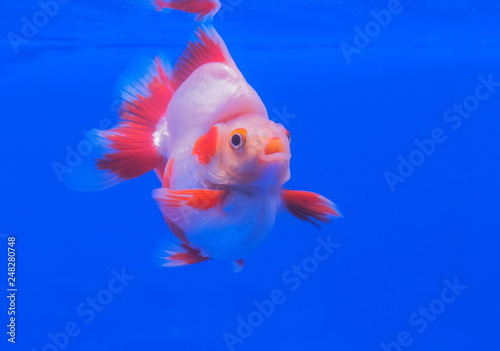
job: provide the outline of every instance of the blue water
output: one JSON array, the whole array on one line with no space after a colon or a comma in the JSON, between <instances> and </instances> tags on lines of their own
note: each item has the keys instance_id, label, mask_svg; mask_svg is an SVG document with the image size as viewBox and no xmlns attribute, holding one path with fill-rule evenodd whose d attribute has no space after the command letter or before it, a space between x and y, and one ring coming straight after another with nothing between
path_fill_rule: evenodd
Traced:
<instances>
[{"instance_id":1,"label":"blue water","mask_svg":"<svg viewBox=\"0 0 500 351\"><path fill-rule=\"evenodd\" d=\"M213 20L243 74L260 95L272 116L292 131L292 178L286 187L319 192L335 201L345 217L319 230L284 213L279 215L273 234L247 261L243 273L233 274L229 262L213 261L177 269L159 267L152 258L160 243L177 241L169 232L150 194L159 185L153 173L102 192L84 193L71 191L58 181L53 162L64 164L70 150L77 150L84 132L109 119L116 120L114 109L122 81L159 52L175 61L196 26L188 14L154 12L145 1L69 1L31 37L13 45L11 33L22 36L23 16L31 22L41 6L35 1L3 1L0 7L0 81L2 124L0 143L2 211L0 226L2 294L7 296L7 237L15 236L17 257L16 344L8 342L7 327L0 328L0 350L319 350L323 351L380 350L498 350L499 229L498 202L500 115L500 5L494 1L402 1L383 25L371 23L374 14L393 6L387 1L333 1L321 0L225 1L227 11ZM0 325L8 325L8 298L1 298ZM319 244L331 240L329 251ZM355 52L344 54L348 44Z\"/></svg>"}]
</instances>

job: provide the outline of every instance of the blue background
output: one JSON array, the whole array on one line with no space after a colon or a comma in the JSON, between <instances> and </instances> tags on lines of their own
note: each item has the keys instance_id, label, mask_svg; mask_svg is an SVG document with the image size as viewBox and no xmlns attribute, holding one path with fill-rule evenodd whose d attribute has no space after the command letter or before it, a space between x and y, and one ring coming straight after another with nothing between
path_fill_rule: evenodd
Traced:
<instances>
[{"instance_id":1,"label":"blue background","mask_svg":"<svg viewBox=\"0 0 500 351\"><path fill-rule=\"evenodd\" d=\"M53 162L65 163L68 147L75 149L82 138L82 130L96 128L104 118L116 118L113 107L123 81L159 52L175 61L196 26L189 14L154 12L145 1L111 1L91 2L74 0L61 7L59 12L15 53L6 35L21 32L23 15L30 19L40 8L36 1L3 1L0 6L1 200L0 233L17 236L18 279L17 344L7 343L6 328L0 328L1 350L58 350L48 333L57 334L66 350L228 350L223 333L236 335L240 317L245 320L256 308L253 302L269 299L273 290L280 289L286 298L233 350L383 350L380 344L395 342L401 332L407 332L413 341L409 347L391 346L390 350L498 350L499 229L498 212L500 86L456 130L442 118L446 111L475 93L481 75L500 82L500 5L493 1L400 1L404 9L347 63L339 43L353 43L355 31L373 20L369 11L387 9L387 1L231 1L235 6L213 21L249 83L257 90L271 113L287 110L293 116L285 126L292 132L292 178L286 187L319 192L336 202L345 217L319 230L284 213L279 215L273 234L247 262L244 272L233 275L229 262L214 261L172 270L154 264L154 253L167 242L174 242L150 193L159 185L153 173L102 192L83 193L67 190L54 173ZM430 138L435 128L442 128L448 137L392 192L383 174L398 171L399 155L406 159L417 148L413 140ZM318 237L328 238L341 245L295 289L281 277L314 253ZM409 321L410 316L440 299L447 279L468 287L421 331ZM114 273L123 271L134 277L89 323L76 309L90 297L103 296ZM78 324L79 335L65 339L61 334L70 322ZM7 325L6 299L2 299L0 325ZM0 252L6 252L7 242L3 235Z\"/></svg>"}]
</instances>

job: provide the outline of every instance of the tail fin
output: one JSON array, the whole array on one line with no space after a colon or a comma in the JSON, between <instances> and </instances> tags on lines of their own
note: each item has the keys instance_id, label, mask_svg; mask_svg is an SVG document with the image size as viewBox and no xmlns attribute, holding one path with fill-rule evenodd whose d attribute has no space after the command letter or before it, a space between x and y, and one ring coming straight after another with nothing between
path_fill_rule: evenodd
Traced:
<instances>
[{"instance_id":1,"label":"tail fin","mask_svg":"<svg viewBox=\"0 0 500 351\"><path fill-rule=\"evenodd\" d=\"M92 132L98 147L98 152L94 159L98 174L92 173L89 167L80 167L69 174L67 183L69 187L78 190L99 190L108 188L122 181L138 177L160 166L166 161L164 156L158 151L154 141L154 135L158 123L165 113L173 93L166 70L160 59L156 58L154 65L147 76L125 89L122 104L119 109L120 120L117 126L109 130Z\"/></svg>"}]
</instances>

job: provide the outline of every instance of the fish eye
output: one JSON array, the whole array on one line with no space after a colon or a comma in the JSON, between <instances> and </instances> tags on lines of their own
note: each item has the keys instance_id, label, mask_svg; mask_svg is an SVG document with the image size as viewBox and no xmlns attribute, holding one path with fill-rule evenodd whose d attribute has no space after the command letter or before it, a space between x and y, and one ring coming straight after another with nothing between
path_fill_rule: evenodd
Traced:
<instances>
[{"instance_id":1,"label":"fish eye","mask_svg":"<svg viewBox=\"0 0 500 351\"><path fill-rule=\"evenodd\" d=\"M232 149L236 151L240 150L245 146L246 142L246 136L247 132L244 128L240 128L235 130L231 133L231 134L229 138L229 144Z\"/></svg>"},{"instance_id":2,"label":"fish eye","mask_svg":"<svg viewBox=\"0 0 500 351\"><path fill-rule=\"evenodd\" d=\"M238 133L237 133L233 135L231 139L231 143L233 147L239 147L241 145L242 141L242 136Z\"/></svg>"}]
</instances>

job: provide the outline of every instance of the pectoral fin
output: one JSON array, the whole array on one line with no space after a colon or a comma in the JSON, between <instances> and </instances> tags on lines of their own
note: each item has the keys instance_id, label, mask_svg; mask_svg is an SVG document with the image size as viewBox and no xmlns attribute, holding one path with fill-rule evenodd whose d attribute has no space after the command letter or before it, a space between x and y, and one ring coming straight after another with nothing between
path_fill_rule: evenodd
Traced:
<instances>
[{"instance_id":1,"label":"pectoral fin","mask_svg":"<svg viewBox=\"0 0 500 351\"><path fill-rule=\"evenodd\" d=\"M153 190L153 197L156 201L163 215L166 222L174 234L183 242L188 242L186 235L186 231L193 226L195 219L197 225L207 225L217 220L218 216L222 211L221 205L226 196L226 192L222 190L198 189L176 190L163 188Z\"/></svg>"},{"instance_id":2,"label":"pectoral fin","mask_svg":"<svg viewBox=\"0 0 500 351\"><path fill-rule=\"evenodd\" d=\"M325 223L329 222L336 217L341 217L340 213L338 212L335 204L326 198L316 193L304 191L288 190L285 189L282 194L282 199L288 211L300 220L307 221L316 226L319 226L317 222Z\"/></svg>"},{"instance_id":3,"label":"pectoral fin","mask_svg":"<svg viewBox=\"0 0 500 351\"><path fill-rule=\"evenodd\" d=\"M216 206L222 202L225 196L225 191L221 190L199 189L177 190L162 188L154 190L153 195L163 213L172 207L190 207L190 208L202 211L208 210Z\"/></svg>"}]
</instances>

